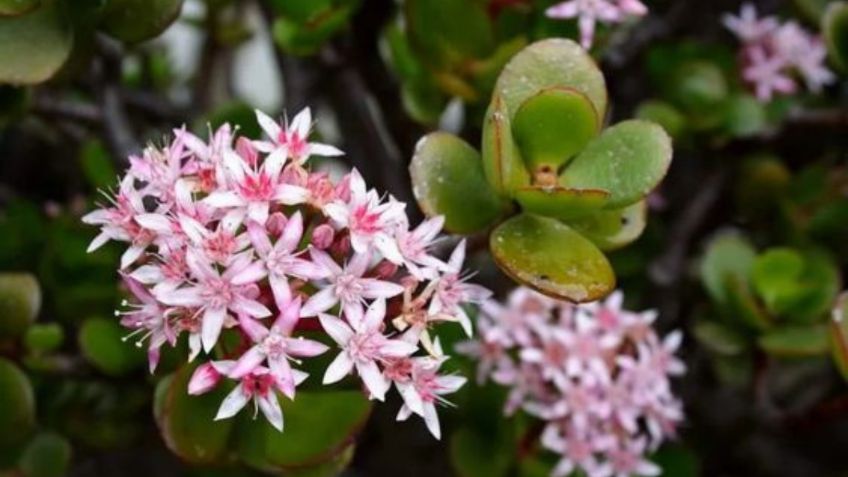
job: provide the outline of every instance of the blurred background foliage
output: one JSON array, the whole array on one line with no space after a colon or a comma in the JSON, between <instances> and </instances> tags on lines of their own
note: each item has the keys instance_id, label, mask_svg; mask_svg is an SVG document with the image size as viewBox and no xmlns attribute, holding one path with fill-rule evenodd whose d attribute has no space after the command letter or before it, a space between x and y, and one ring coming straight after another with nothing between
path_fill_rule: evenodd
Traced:
<instances>
[{"instance_id":1,"label":"blurred background foliage","mask_svg":"<svg viewBox=\"0 0 848 477\"><path fill-rule=\"evenodd\" d=\"M497 76L512 55L536 39L577 36L575 22L546 19L547 0L0 0L0 475L33 477L113 475L166 476L334 475L349 465L345 475L546 476L552 462L532 444L536 427L524 418L502 419L503 391L493 386L465 385L448 415L446 438L436 443L418 423L394 423L395 404L372 409L355 391L314 393L286 409L287 429L281 436L247 419L211 424L217 394L192 399L176 391L192 371L167 352L155 376L147 374L143 353L124 337L112 314L124 296L116 277L117 248L91 255L84 253L94 232L78 222L127 165L127 156L183 124L199 133L228 121L257 136L253 107L278 115L310 104L320 117L318 134L348 152L341 167L357 167L369 183L413 205L407 169L416 143L424 133L441 128L478 145L485 111ZM839 80L819 95L802 94L759 103L739 80L735 42L719 23L722 13L739 11L739 1L654 0L645 19L600 31L592 53L605 74L610 97L609 124L634 116L659 122L674 139L675 159L661 190L648 198L652 217L642 238L629 248L609 255L630 307L660 309L660 329L682 328L687 334L684 354L690 370L680 384L688 418L680 441L662 448L655 458L670 476L848 476L844 450L848 443L848 328L831 313L848 313L846 299L839 300L848 254L848 4L825 0L760 0L757 9L794 19L824 35ZM512 286L485 255L485 240L473 240L478 280L502 293ZM473 364L457 358L451 365L472 376ZM442 336L447 347L461 337Z\"/></svg>"}]
</instances>

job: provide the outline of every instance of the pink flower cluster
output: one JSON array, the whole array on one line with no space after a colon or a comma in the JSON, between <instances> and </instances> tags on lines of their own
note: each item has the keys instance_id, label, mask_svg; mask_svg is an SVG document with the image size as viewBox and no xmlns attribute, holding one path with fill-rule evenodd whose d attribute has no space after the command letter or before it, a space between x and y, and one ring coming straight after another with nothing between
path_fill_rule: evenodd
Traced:
<instances>
[{"instance_id":1,"label":"pink flower cluster","mask_svg":"<svg viewBox=\"0 0 848 477\"><path fill-rule=\"evenodd\" d=\"M581 37L581 45L587 50L591 48L593 41L597 21L606 24L620 23L631 17L641 17L648 13L647 7L638 0L569 0L549 7L546 11L546 15L551 18L562 19L577 19Z\"/></svg>"},{"instance_id":2,"label":"pink flower cluster","mask_svg":"<svg viewBox=\"0 0 848 477\"><path fill-rule=\"evenodd\" d=\"M335 184L326 173L310 171L304 166L311 155L335 156L343 153L334 147L308 141L313 121L308 108L283 125L257 111L257 119L269 138L261 142L238 136L228 124L221 127L206 142L183 129L174 131L174 140L164 148L148 147L140 156L130 158L131 166L114 195L107 195L108 203L82 218L102 230L89 247L91 252L111 239L129 244L121 259L120 271L135 300L119 316L141 345L146 341L151 372L156 368L162 345L175 345L181 336L187 337L191 361L203 354L204 359L189 383L189 394L204 394L226 379L238 383L221 405L216 419L230 418L251 402L277 429L283 429L283 417L277 393L292 399L307 373L293 367L334 347L339 352L323 375L323 384L336 383L352 373L359 376L370 398L382 400L393 385L405 401L397 419L420 415L436 438L440 435L435 405L464 384L464 378L438 373L446 357L430 331L434 323L458 322L470 333L470 321L461 305L486 299L490 292L467 282L462 270L466 246L461 242L446 263L431 254L430 248L442 228L443 218L433 218L411 229L404 204L369 189L356 169ZM327 339L306 339L303 330L325 331ZM221 336L229 333L237 345L223 346Z\"/></svg>"},{"instance_id":3,"label":"pink flower cluster","mask_svg":"<svg viewBox=\"0 0 848 477\"><path fill-rule=\"evenodd\" d=\"M681 342L681 334L675 331L661 340L651 326L656 316L654 312L633 313L621 309L622 295L617 291L605 301L582 305L553 300L526 288L519 288L511 293L505 306L491 300L484 303L478 325L478 338L458 345L458 351L478 359L478 382L489 380L510 388L504 413L511 415L520 409L545 422L540 441L543 447L562 456L551 475L564 477L579 469L589 477L644 475L658 475L661 469L644 457L673 435L682 417L682 406L672 393L669 378L685 373L685 365L673 355Z\"/></svg>"},{"instance_id":4,"label":"pink flower cluster","mask_svg":"<svg viewBox=\"0 0 848 477\"><path fill-rule=\"evenodd\" d=\"M723 24L738 37L742 44L740 56L743 80L753 88L757 97L762 101L769 101L775 93L786 94L794 94L798 89L796 74L804 81L808 89L813 92L820 92L823 86L832 83L836 77L825 65L827 53L826 47L819 36L811 34L794 21L788 21L781 24L774 16L759 17L753 4L744 4L738 16L728 14L723 17Z\"/></svg>"}]
</instances>

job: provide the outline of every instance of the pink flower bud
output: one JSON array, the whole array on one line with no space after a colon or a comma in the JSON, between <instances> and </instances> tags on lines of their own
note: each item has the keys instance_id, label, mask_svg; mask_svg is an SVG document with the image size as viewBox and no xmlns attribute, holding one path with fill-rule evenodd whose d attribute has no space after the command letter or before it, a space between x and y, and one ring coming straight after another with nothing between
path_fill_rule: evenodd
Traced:
<instances>
[{"instance_id":1,"label":"pink flower bud","mask_svg":"<svg viewBox=\"0 0 848 477\"><path fill-rule=\"evenodd\" d=\"M382 279L386 279L392 277L398 271L398 266L395 264L386 260L382 260L373 270L374 278Z\"/></svg>"},{"instance_id":2,"label":"pink flower bud","mask_svg":"<svg viewBox=\"0 0 848 477\"><path fill-rule=\"evenodd\" d=\"M192 395L198 395L206 393L215 387L221 379L221 375L210 362L208 362L201 365L196 369L191 378L188 385L188 393Z\"/></svg>"},{"instance_id":3,"label":"pink flower bud","mask_svg":"<svg viewBox=\"0 0 848 477\"><path fill-rule=\"evenodd\" d=\"M335 256L339 256L344 257L350 252L351 248L350 236L346 234L339 236L338 235L330 248L331 253Z\"/></svg>"},{"instance_id":4,"label":"pink flower bud","mask_svg":"<svg viewBox=\"0 0 848 477\"><path fill-rule=\"evenodd\" d=\"M311 242L314 247L323 250L327 249L333 242L335 236L335 232L331 226L327 224L321 224L314 229L312 233L312 238Z\"/></svg>"},{"instance_id":5,"label":"pink flower bud","mask_svg":"<svg viewBox=\"0 0 848 477\"><path fill-rule=\"evenodd\" d=\"M267 230L270 235L275 236L280 236L288 220L284 214L280 212L276 212L270 215L265 225Z\"/></svg>"}]
</instances>

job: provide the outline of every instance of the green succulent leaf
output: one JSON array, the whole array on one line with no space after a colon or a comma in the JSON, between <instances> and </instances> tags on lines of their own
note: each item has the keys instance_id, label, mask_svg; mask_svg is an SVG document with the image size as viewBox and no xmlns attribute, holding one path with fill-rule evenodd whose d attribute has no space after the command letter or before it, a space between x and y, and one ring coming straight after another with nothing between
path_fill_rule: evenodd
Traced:
<instances>
[{"instance_id":1,"label":"green succulent leaf","mask_svg":"<svg viewBox=\"0 0 848 477\"><path fill-rule=\"evenodd\" d=\"M640 104L635 113L636 118L653 122L660 125L670 136L676 139L682 136L687 127L687 119L679 110L669 103L657 100L649 100Z\"/></svg>"},{"instance_id":2,"label":"green succulent leaf","mask_svg":"<svg viewBox=\"0 0 848 477\"><path fill-rule=\"evenodd\" d=\"M351 15L356 11L357 3L348 3L335 7L329 8L307 21L302 23L289 17L281 16L276 19L272 28L272 35L278 45L287 52L298 55L307 55L312 54L334 35L346 26Z\"/></svg>"},{"instance_id":3,"label":"green succulent leaf","mask_svg":"<svg viewBox=\"0 0 848 477\"><path fill-rule=\"evenodd\" d=\"M26 273L1 273L0 278L0 338L17 338L23 335L27 329L35 320L40 310L42 298L39 283L33 275Z\"/></svg>"},{"instance_id":4,"label":"green succulent leaf","mask_svg":"<svg viewBox=\"0 0 848 477\"><path fill-rule=\"evenodd\" d=\"M612 210L601 210L568 221L569 225L591 241L602 250L606 251L618 249L638 239L647 225L647 205L644 200L620 209Z\"/></svg>"},{"instance_id":5,"label":"green succulent leaf","mask_svg":"<svg viewBox=\"0 0 848 477\"><path fill-rule=\"evenodd\" d=\"M833 361L843 378L848 380L848 292L843 292L839 297L832 311L831 318L828 329L829 333L830 341L831 356Z\"/></svg>"},{"instance_id":6,"label":"green succulent leaf","mask_svg":"<svg viewBox=\"0 0 848 477\"><path fill-rule=\"evenodd\" d=\"M60 347L64 339L64 332L60 325L55 323L34 325L27 330L24 339L25 344L28 350L38 353L46 353L55 350Z\"/></svg>"},{"instance_id":7,"label":"green succulent leaf","mask_svg":"<svg viewBox=\"0 0 848 477\"><path fill-rule=\"evenodd\" d=\"M528 186L516 190L514 197L525 211L544 216L563 220L567 220L585 216L602 208L606 203L610 194L605 190L583 189L568 189L561 187Z\"/></svg>"},{"instance_id":8,"label":"green succulent leaf","mask_svg":"<svg viewBox=\"0 0 848 477\"><path fill-rule=\"evenodd\" d=\"M745 94L740 95L735 95L727 99L725 106L725 115L724 128L728 133L734 137L750 137L760 133L768 127L768 119L765 106L751 95Z\"/></svg>"},{"instance_id":9,"label":"green succulent leaf","mask_svg":"<svg viewBox=\"0 0 848 477\"><path fill-rule=\"evenodd\" d=\"M51 78L59 70L69 57L73 42L73 31L66 15L62 10L60 2L50 2L28 13L12 17L0 17L0 84L7 83L16 85L41 83Z\"/></svg>"},{"instance_id":10,"label":"green succulent leaf","mask_svg":"<svg viewBox=\"0 0 848 477\"><path fill-rule=\"evenodd\" d=\"M428 135L421 139L417 145L410 167L410 171L414 194L422 210L429 216L444 215L446 229L459 233L468 233L481 230L493 224L503 211L503 203L485 180L479 153L458 137L446 133L436 132Z\"/></svg>"},{"instance_id":11,"label":"green succulent leaf","mask_svg":"<svg viewBox=\"0 0 848 477\"><path fill-rule=\"evenodd\" d=\"M707 291L713 300L721 304L727 303L728 299L726 292L726 277L731 276L736 278L744 283L748 280L749 274L756 257L756 251L747 239L737 233L725 233L713 239L709 244L705 255L702 260L700 270L701 279Z\"/></svg>"},{"instance_id":12,"label":"green succulent leaf","mask_svg":"<svg viewBox=\"0 0 848 477\"><path fill-rule=\"evenodd\" d=\"M0 0L0 17L7 16L15 16L27 13L35 9L41 4L41 0Z\"/></svg>"},{"instance_id":13,"label":"green succulent leaf","mask_svg":"<svg viewBox=\"0 0 848 477\"><path fill-rule=\"evenodd\" d=\"M715 354L726 356L736 356L741 354L748 348L748 344L744 336L734 329L722 323L710 320L700 320L694 325L693 334L698 342Z\"/></svg>"},{"instance_id":14,"label":"green succulent leaf","mask_svg":"<svg viewBox=\"0 0 848 477\"><path fill-rule=\"evenodd\" d=\"M124 329L114 320L102 318L88 318L83 324L79 332L79 343L82 353L91 364L105 374L117 376L125 374L140 367L145 360L145 356L141 349L122 339L126 334Z\"/></svg>"},{"instance_id":15,"label":"green succulent leaf","mask_svg":"<svg viewBox=\"0 0 848 477\"><path fill-rule=\"evenodd\" d=\"M605 81L603 75L590 55L576 43L570 40L557 38L544 40L531 44L514 56L504 68L496 84L496 93L504 98L506 111L512 116L523 102L543 89L554 87L573 88L588 97L598 115L599 120L603 119L607 106L607 94Z\"/></svg>"},{"instance_id":16,"label":"green succulent leaf","mask_svg":"<svg viewBox=\"0 0 848 477\"><path fill-rule=\"evenodd\" d=\"M678 66L676 73L676 80L670 93L675 104L681 105L683 110L697 114L708 113L713 110L727 97L728 91L727 82L721 69L715 63L706 61L694 61Z\"/></svg>"},{"instance_id":17,"label":"green succulent leaf","mask_svg":"<svg viewBox=\"0 0 848 477\"><path fill-rule=\"evenodd\" d=\"M510 197L517 188L529 185L530 181L530 176L513 137L510 117L503 100L497 93L493 98L486 115L483 128L482 147L482 155L483 169L487 180L499 195L506 198Z\"/></svg>"},{"instance_id":18,"label":"green succulent leaf","mask_svg":"<svg viewBox=\"0 0 848 477\"><path fill-rule=\"evenodd\" d=\"M500 225L491 233L490 247L495 260L503 271L519 282L550 296L575 302L586 302L598 299L613 291L615 278L612 268L603 253L587 239L568 226L554 219L524 213L511 218Z\"/></svg>"},{"instance_id":19,"label":"green succulent leaf","mask_svg":"<svg viewBox=\"0 0 848 477\"><path fill-rule=\"evenodd\" d=\"M347 452L355 436L365 423L370 414L371 403L359 390L353 391L301 391L294 401L281 398L286 430L280 433L263 419L255 420L243 415L238 424L236 444L239 456L253 468L270 472L302 469L334 461L340 454Z\"/></svg>"},{"instance_id":20,"label":"green succulent leaf","mask_svg":"<svg viewBox=\"0 0 848 477\"><path fill-rule=\"evenodd\" d=\"M758 341L759 346L766 352L772 355L780 357L808 357L825 355L829 350L829 336L827 326L788 326L779 328L762 335Z\"/></svg>"},{"instance_id":21,"label":"green succulent leaf","mask_svg":"<svg viewBox=\"0 0 848 477\"><path fill-rule=\"evenodd\" d=\"M32 386L26 375L12 362L0 357L0 400L3 404L0 408L0 450L10 449L26 441L31 434L35 427L35 400Z\"/></svg>"},{"instance_id":22,"label":"green succulent leaf","mask_svg":"<svg viewBox=\"0 0 848 477\"><path fill-rule=\"evenodd\" d=\"M798 321L808 321L817 319L829 309L839 289L839 278L838 271L828 258L820 254L811 252L804 254L792 249L784 248L773 248L760 255L754 264L751 277L755 289L771 312Z\"/></svg>"},{"instance_id":23,"label":"green succulent leaf","mask_svg":"<svg viewBox=\"0 0 848 477\"><path fill-rule=\"evenodd\" d=\"M62 477L67 475L73 449L67 439L54 432L45 432L37 435L27 446L21 456L19 467L26 477Z\"/></svg>"},{"instance_id":24,"label":"green succulent leaf","mask_svg":"<svg viewBox=\"0 0 848 477\"><path fill-rule=\"evenodd\" d=\"M822 29L828 48L831 57L835 63L839 65L842 69L848 69L848 2L833 2L827 9L822 19Z\"/></svg>"},{"instance_id":25,"label":"green succulent leaf","mask_svg":"<svg viewBox=\"0 0 848 477\"><path fill-rule=\"evenodd\" d=\"M756 299L749 283L746 279L740 277L732 274L724 275L724 293L727 300L722 308L725 313L727 318L735 324L740 324L745 326L752 330L761 331L771 328L773 320L772 318Z\"/></svg>"},{"instance_id":26,"label":"green succulent leaf","mask_svg":"<svg viewBox=\"0 0 848 477\"><path fill-rule=\"evenodd\" d=\"M565 169L560 176L560 185L568 188L608 190L611 194L606 207L611 209L620 208L637 202L645 197L665 176L672 158L672 147L670 138L662 128L656 124L640 120L630 120L618 124L606 130L589 144Z\"/></svg>"},{"instance_id":27,"label":"green succulent leaf","mask_svg":"<svg viewBox=\"0 0 848 477\"><path fill-rule=\"evenodd\" d=\"M118 39L130 43L136 43L151 39L161 34L178 18L182 8L183 0L110 0L103 12L102 27L106 32Z\"/></svg>"},{"instance_id":28,"label":"green succulent leaf","mask_svg":"<svg viewBox=\"0 0 848 477\"><path fill-rule=\"evenodd\" d=\"M598 116L590 100L576 89L561 87L554 87L542 90L524 101L517 110L512 121L512 133L526 163L532 172L541 169L555 172L570 159L579 152L597 135L599 127Z\"/></svg>"},{"instance_id":29,"label":"green succulent leaf","mask_svg":"<svg viewBox=\"0 0 848 477\"><path fill-rule=\"evenodd\" d=\"M154 416L164 441L168 448L182 459L193 464L207 464L220 462L227 457L229 450L229 441L236 422L232 419L214 420L221 403L229 390L224 385L210 392L199 396L192 396L187 393L188 383L196 366L184 366L184 367L172 375L161 380L157 385L154 402Z\"/></svg>"},{"instance_id":30,"label":"green succulent leaf","mask_svg":"<svg viewBox=\"0 0 848 477\"><path fill-rule=\"evenodd\" d=\"M490 21L484 6L481 2L458 2L454 0L406 0L403 5L406 24L413 47L426 62L439 69L446 70L452 69L472 58L485 58L493 51L495 43Z\"/></svg>"}]
</instances>

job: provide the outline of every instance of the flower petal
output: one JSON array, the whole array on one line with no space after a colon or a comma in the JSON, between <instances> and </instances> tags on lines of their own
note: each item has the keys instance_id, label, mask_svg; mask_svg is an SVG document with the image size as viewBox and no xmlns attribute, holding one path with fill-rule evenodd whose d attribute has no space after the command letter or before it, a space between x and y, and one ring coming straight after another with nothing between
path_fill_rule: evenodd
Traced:
<instances>
[{"instance_id":1,"label":"flower petal","mask_svg":"<svg viewBox=\"0 0 848 477\"><path fill-rule=\"evenodd\" d=\"M346 352L343 352L338 354L336 358L331 363L326 370L322 382L324 384L331 384L341 380L350 373L354 365L353 361L350 359Z\"/></svg>"},{"instance_id":2,"label":"flower petal","mask_svg":"<svg viewBox=\"0 0 848 477\"><path fill-rule=\"evenodd\" d=\"M230 392L226 397L219 408L215 420L227 419L238 413L248 402L249 398L245 392L242 384L240 384Z\"/></svg>"}]
</instances>

